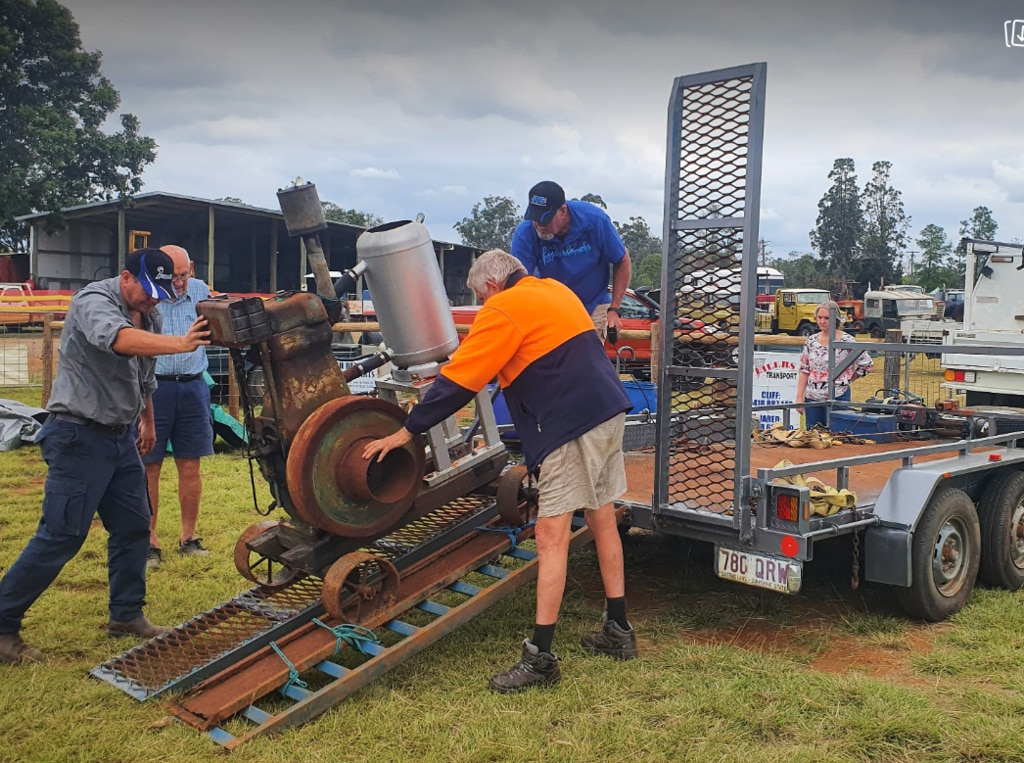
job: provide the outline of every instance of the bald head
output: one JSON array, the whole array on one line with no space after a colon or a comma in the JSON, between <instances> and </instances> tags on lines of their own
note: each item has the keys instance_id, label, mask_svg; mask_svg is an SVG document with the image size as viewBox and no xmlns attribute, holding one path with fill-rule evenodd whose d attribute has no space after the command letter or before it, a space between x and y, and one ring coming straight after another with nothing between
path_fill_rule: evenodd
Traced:
<instances>
[{"instance_id":1,"label":"bald head","mask_svg":"<svg viewBox=\"0 0 1024 763\"><path fill-rule=\"evenodd\" d=\"M191 261L187 251L182 247L175 245L166 245L159 248L160 250L169 255L173 263L174 269L174 286L179 295L183 295L187 292L188 278L191 273Z\"/></svg>"}]
</instances>

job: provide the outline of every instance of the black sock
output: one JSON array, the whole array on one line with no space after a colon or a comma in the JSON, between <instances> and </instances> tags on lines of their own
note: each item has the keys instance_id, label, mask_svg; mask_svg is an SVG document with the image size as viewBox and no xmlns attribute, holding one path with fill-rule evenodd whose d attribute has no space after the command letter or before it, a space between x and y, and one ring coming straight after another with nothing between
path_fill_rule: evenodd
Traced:
<instances>
[{"instance_id":1,"label":"black sock","mask_svg":"<svg viewBox=\"0 0 1024 763\"><path fill-rule=\"evenodd\" d=\"M607 619L613 621L623 629L627 631L630 627L626 617L626 607L625 596L620 597L606 599L607 613Z\"/></svg>"},{"instance_id":2,"label":"black sock","mask_svg":"<svg viewBox=\"0 0 1024 763\"><path fill-rule=\"evenodd\" d=\"M546 625L535 624L534 634L531 642L537 647L540 652L550 653L552 648L553 639L556 623Z\"/></svg>"}]
</instances>

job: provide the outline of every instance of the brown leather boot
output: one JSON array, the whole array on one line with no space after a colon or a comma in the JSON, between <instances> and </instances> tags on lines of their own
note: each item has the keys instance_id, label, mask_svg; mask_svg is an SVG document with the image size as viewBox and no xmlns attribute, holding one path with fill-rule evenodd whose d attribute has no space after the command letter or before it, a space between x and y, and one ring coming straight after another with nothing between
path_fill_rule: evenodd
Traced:
<instances>
[{"instance_id":1,"label":"brown leather boot","mask_svg":"<svg viewBox=\"0 0 1024 763\"><path fill-rule=\"evenodd\" d=\"M0 634L0 662L14 664L38 663L44 660L44 654L39 650L30 646L23 641L19 633Z\"/></svg>"},{"instance_id":2,"label":"brown leather boot","mask_svg":"<svg viewBox=\"0 0 1024 763\"><path fill-rule=\"evenodd\" d=\"M131 635L149 639L171 632L171 627L153 625L143 614L134 619L126 622L120 622L112 620L108 621L108 637L119 637Z\"/></svg>"}]
</instances>

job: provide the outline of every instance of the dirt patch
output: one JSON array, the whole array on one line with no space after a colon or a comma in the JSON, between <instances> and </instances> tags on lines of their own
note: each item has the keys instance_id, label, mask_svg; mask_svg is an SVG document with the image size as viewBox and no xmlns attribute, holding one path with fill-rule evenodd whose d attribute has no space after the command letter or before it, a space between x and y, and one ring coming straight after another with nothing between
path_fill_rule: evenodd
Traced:
<instances>
[{"instance_id":1,"label":"dirt patch","mask_svg":"<svg viewBox=\"0 0 1024 763\"><path fill-rule=\"evenodd\" d=\"M45 475L33 477L19 485L9 489L12 494L20 496L24 496L37 493L45 484Z\"/></svg>"}]
</instances>

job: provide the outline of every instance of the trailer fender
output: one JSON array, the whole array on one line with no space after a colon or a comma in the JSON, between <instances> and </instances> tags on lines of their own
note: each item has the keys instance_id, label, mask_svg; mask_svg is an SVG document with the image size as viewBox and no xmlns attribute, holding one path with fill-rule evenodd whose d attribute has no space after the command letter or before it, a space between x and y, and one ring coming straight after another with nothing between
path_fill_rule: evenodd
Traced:
<instances>
[{"instance_id":1,"label":"trailer fender","mask_svg":"<svg viewBox=\"0 0 1024 763\"><path fill-rule=\"evenodd\" d=\"M921 520L936 490L943 484L957 484L961 482L958 478L972 474L1006 468L1024 461L1024 449L1012 448L997 448L989 451L964 455L897 468L886 483L874 506L874 513L881 523L865 530L865 580L906 587L912 585L911 568L911 545L914 532ZM994 454L998 454L998 461L991 460Z\"/></svg>"},{"instance_id":2,"label":"trailer fender","mask_svg":"<svg viewBox=\"0 0 1024 763\"><path fill-rule=\"evenodd\" d=\"M908 527L878 525L869 528L865 531L864 546L865 559L864 570L864 578L872 582L904 587L909 587L912 581L911 564L911 545L912 535Z\"/></svg>"}]
</instances>

